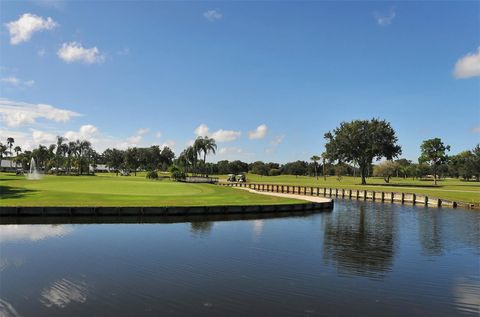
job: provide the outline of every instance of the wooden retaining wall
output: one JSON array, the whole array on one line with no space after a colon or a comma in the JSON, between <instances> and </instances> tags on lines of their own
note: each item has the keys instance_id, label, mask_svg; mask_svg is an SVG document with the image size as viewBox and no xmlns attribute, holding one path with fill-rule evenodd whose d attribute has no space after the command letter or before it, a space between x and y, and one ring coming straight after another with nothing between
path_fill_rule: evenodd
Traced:
<instances>
[{"instance_id":1,"label":"wooden retaining wall","mask_svg":"<svg viewBox=\"0 0 480 317\"><path fill-rule=\"evenodd\" d=\"M432 207L446 207L455 208L459 207L466 208L476 208L473 204L441 199L413 193L392 192L352 189L343 189L324 187L301 186L276 184L248 183L222 183L219 185L234 187L243 187L261 191L306 195L311 195L327 197L333 197L349 199L365 200L416 205L420 205Z\"/></svg>"}]
</instances>

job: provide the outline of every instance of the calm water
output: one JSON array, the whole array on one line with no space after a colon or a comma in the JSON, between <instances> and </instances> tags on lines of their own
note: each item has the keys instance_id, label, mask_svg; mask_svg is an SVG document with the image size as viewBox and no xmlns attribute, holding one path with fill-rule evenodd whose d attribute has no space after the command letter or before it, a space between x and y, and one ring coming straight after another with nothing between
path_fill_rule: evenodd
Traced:
<instances>
[{"instance_id":1,"label":"calm water","mask_svg":"<svg viewBox=\"0 0 480 317\"><path fill-rule=\"evenodd\" d=\"M480 213L458 209L428 209L397 205L343 201L339 200L334 211L299 217L241 220L200 221L189 223L147 224L0 225L0 316L137 316L141 315L164 316L389 316L478 316L480 312Z\"/></svg>"}]
</instances>

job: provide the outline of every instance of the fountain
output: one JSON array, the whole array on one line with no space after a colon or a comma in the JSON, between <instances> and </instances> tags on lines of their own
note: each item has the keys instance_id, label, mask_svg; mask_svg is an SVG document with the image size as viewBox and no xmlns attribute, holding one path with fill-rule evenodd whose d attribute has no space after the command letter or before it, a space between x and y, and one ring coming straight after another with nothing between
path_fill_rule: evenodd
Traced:
<instances>
[{"instance_id":1,"label":"fountain","mask_svg":"<svg viewBox=\"0 0 480 317\"><path fill-rule=\"evenodd\" d=\"M41 177L36 167L36 163L33 157L32 156L30 163L30 169L28 174L27 177L28 180L39 180Z\"/></svg>"}]
</instances>

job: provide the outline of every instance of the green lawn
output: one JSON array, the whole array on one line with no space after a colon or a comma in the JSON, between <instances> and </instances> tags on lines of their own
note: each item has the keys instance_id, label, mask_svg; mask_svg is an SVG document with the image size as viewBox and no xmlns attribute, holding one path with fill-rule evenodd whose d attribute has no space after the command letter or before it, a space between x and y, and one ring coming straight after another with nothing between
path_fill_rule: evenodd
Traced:
<instances>
[{"instance_id":1,"label":"green lawn","mask_svg":"<svg viewBox=\"0 0 480 317\"><path fill-rule=\"evenodd\" d=\"M247 181L253 183L278 184L308 186L313 186L350 189L361 189L383 191L390 191L411 193L424 194L433 197L461 202L480 204L480 182L467 182L459 180L449 179L440 181L435 187L432 180L417 180L398 178L391 179L389 184L386 184L382 178L367 178L367 185L362 187L360 178L348 177L344 177L339 181L334 177L327 177L326 182L321 176L317 181L314 177L302 176L296 177L291 175L269 176L263 176L252 174L247 174ZM220 180L226 180L227 176L221 175Z\"/></svg>"},{"instance_id":2,"label":"green lawn","mask_svg":"<svg viewBox=\"0 0 480 317\"><path fill-rule=\"evenodd\" d=\"M156 181L148 180L143 176L118 177L113 174L99 174L95 176L45 176L40 180L28 180L23 176L18 176L8 173L0 173L0 206L202 206L225 205L264 205L282 203L299 203L303 201L249 193L242 190L207 184L193 184L179 183L168 180Z\"/></svg>"}]
</instances>

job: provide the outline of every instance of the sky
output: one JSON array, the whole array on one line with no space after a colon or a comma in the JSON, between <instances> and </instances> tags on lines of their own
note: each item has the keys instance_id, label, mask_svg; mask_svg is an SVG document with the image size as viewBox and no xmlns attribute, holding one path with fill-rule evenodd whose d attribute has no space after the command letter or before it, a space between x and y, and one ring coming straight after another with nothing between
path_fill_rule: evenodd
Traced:
<instances>
[{"instance_id":1,"label":"sky","mask_svg":"<svg viewBox=\"0 0 480 317\"><path fill-rule=\"evenodd\" d=\"M307 1L164 2L158 1L2 1L0 5L0 143L12 136L23 149L54 143L57 134L71 139L88 139L99 152L110 147L122 148L153 145L170 146L178 154L200 134L217 139L218 151L210 160L239 159L249 162L259 160L281 162L305 160L324 151L324 133L335 128L343 121L377 118L388 120L396 131L405 158L417 161L421 141L438 136L451 147L453 153L473 148L480 140L480 1L410 1L406 2L380 1Z\"/></svg>"}]
</instances>

